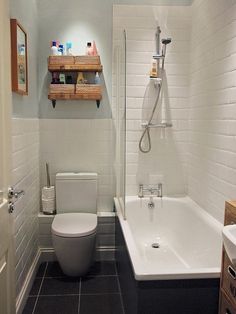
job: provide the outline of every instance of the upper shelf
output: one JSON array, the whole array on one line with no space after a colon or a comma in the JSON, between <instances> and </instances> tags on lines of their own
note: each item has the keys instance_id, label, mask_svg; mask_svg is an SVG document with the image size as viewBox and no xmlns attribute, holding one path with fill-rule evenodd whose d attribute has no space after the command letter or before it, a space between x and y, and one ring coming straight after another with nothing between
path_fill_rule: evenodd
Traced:
<instances>
[{"instance_id":1,"label":"upper shelf","mask_svg":"<svg viewBox=\"0 0 236 314\"><path fill-rule=\"evenodd\" d=\"M69 71L71 72L76 71L76 72L80 71L87 72L102 72L102 67L101 63L100 58L99 56L50 56L48 59L48 70L51 72Z\"/></svg>"}]
</instances>

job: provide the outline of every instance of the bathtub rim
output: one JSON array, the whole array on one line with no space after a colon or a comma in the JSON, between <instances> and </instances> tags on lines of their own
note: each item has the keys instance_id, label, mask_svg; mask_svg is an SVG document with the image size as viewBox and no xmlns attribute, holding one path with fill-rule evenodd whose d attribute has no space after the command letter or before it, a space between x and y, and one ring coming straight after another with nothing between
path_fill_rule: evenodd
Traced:
<instances>
[{"instance_id":1,"label":"bathtub rim","mask_svg":"<svg viewBox=\"0 0 236 314\"><path fill-rule=\"evenodd\" d=\"M140 259L140 255L137 248L135 243L127 220L124 220L119 200L116 196L114 199L116 213L118 218L128 251L129 256L131 263L135 279L139 281L165 280L190 279L203 279L220 278L221 269L221 265L218 267L194 268L191 268L191 273L188 269L187 271L181 269L181 273L176 270L167 270L154 274L148 272L144 270ZM216 228L218 233L221 234L221 232L223 225L206 211L202 208L190 198L187 196L183 196L179 197L163 197L163 199L172 200L179 200L190 203L195 207L197 207L200 211L200 215L204 215L208 220L209 217L212 221L214 228ZM138 196L129 196L125 199L136 200Z\"/></svg>"}]
</instances>

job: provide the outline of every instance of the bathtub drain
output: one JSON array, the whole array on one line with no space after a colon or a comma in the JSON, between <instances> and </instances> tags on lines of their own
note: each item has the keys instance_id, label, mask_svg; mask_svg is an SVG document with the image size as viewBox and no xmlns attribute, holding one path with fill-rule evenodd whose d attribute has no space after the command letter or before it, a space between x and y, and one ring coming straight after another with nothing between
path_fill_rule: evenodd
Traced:
<instances>
[{"instance_id":1,"label":"bathtub drain","mask_svg":"<svg viewBox=\"0 0 236 314\"><path fill-rule=\"evenodd\" d=\"M160 244L156 242L157 243L152 243L151 247L152 245L152 248L159 248L160 246Z\"/></svg>"}]
</instances>

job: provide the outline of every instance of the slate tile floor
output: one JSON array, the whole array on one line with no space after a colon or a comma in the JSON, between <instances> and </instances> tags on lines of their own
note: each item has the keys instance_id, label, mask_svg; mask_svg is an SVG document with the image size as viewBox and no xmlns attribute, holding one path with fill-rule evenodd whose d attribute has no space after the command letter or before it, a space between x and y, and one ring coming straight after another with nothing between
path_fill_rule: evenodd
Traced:
<instances>
[{"instance_id":1,"label":"slate tile floor","mask_svg":"<svg viewBox=\"0 0 236 314\"><path fill-rule=\"evenodd\" d=\"M32 288L23 312L23 314L109 314L124 314L123 306L121 297L120 290L115 262L107 262L96 262L85 277L77 278L73 278L65 276L57 262L42 263L39 268Z\"/></svg>"}]
</instances>

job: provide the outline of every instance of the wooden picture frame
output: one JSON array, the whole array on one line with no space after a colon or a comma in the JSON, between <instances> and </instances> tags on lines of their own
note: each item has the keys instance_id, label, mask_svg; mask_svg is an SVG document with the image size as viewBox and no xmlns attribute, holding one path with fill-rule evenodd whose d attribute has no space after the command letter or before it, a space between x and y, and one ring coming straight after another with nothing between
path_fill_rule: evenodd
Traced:
<instances>
[{"instance_id":1,"label":"wooden picture frame","mask_svg":"<svg viewBox=\"0 0 236 314\"><path fill-rule=\"evenodd\" d=\"M19 23L16 19L11 19L11 61L12 83L12 91L22 95L28 95L28 75L27 54L27 34L23 27Z\"/></svg>"}]
</instances>

